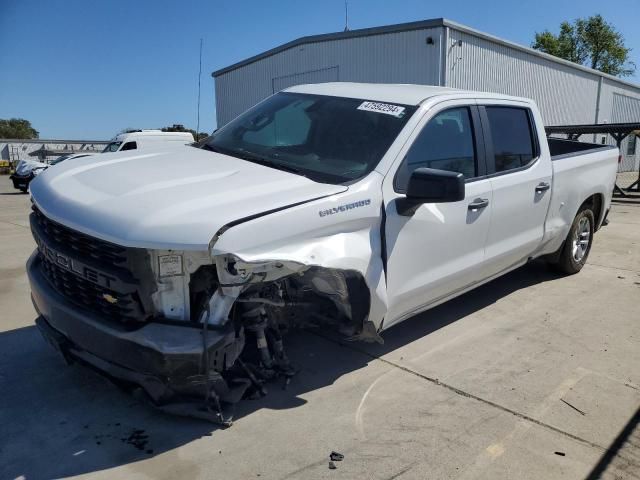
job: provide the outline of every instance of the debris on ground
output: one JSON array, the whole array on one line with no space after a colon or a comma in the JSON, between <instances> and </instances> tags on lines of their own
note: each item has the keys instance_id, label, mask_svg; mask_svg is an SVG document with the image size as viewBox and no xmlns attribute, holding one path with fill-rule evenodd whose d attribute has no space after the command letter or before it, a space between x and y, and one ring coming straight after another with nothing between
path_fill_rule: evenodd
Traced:
<instances>
[{"instance_id":1,"label":"debris on ground","mask_svg":"<svg viewBox=\"0 0 640 480\"><path fill-rule=\"evenodd\" d=\"M341 461L344 459L344 455L334 451L332 451L330 455L330 460L333 461Z\"/></svg>"},{"instance_id":2,"label":"debris on ground","mask_svg":"<svg viewBox=\"0 0 640 480\"><path fill-rule=\"evenodd\" d=\"M344 459L344 455L333 450L330 454L329 459L330 457L329 465L329 469L336 469L337 467L334 462L338 462L343 460Z\"/></svg>"},{"instance_id":3,"label":"debris on ground","mask_svg":"<svg viewBox=\"0 0 640 480\"><path fill-rule=\"evenodd\" d=\"M145 450L148 442L148 436L145 432L145 430L139 429L134 429L128 437L124 437L120 440L126 443L132 445L139 450Z\"/></svg>"},{"instance_id":4,"label":"debris on ground","mask_svg":"<svg viewBox=\"0 0 640 480\"><path fill-rule=\"evenodd\" d=\"M108 433L97 433L93 435L93 440L96 446L102 446L108 444L111 440L115 440L119 439L123 443L131 445L138 450L147 454L153 454L154 450L148 446L149 442L149 436L144 429L134 428L130 428L128 433L118 433L112 431ZM105 425L113 431L113 426L119 427L122 423L109 423ZM89 429L91 425L83 425L83 429Z\"/></svg>"},{"instance_id":5,"label":"debris on ground","mask_svg":"<svg viewBox=\"0 0 640 480\"><path fill-rule=\"evenodd\" d=\"M555 451L554 453L559 456L563 456L563 458L566 454L563 452L559 451Z\"/></svg>"},{"instance_id":6,"label":"debris on ground","mask_svg":"<svg viewBox=\"0 0 640 480\"><path fill-rule=\"evenodd\" d=\"M560 400L571 408L579 413L583 416L587 414L583 411L579 409L565 400L564 399L560 399Z\"/></svg>"}]
</instances>

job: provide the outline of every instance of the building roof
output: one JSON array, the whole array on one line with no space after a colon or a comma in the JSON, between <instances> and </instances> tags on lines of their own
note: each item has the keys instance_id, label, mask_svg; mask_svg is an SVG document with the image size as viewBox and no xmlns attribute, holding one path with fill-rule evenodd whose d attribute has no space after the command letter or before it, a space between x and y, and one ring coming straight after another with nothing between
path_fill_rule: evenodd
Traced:
<instances>
[{"instance_id":1,"label":"building roof","mask_svg":"<svg viewBox=\"0 0 640 480\"><path fill-rule=\"evenodd\" d=\"M599 71L544 53L540 51L511 42L444 18L438 18L420 21L332 33L307 36L296 39L231 65L212 72L214 78L231 71L258 61L297 46L313 43L384 34L417 30L438 27L448 27L502 45L522 51L541 58L579 70L584 71L639 89L639 85Z\"/></svg>"},{"instance_id":2,"label":"building roof","mask_svg":"<svg viewBox=\"0 0 640 480\"><path fill-rule=\"evenodd\" d=\"M375 35L437 27L443 25L444 19L436 19L368 28L333 33L305 36L286 43L279 46L226 67L213 72L211 76L216 77L220 75L294 47L306 44L326 41Z\"/></svg>"},{"instance_id":3,"label":"building roof","mask_svg":"<svg viewBox=\"0 0 640 480\"><path fill-rule=\"evenodd\" d=\"M473 92L452 88L435 86L408 84L387 84L343 82L329 82L322 83L299 85L287 88L283 91L289 92L352 98L405 105L418 105L428 98L444 95L468 96L474 98L492 98L520 100L525 100L520 98L488 93Z\"/></svg>"}]
</instances>

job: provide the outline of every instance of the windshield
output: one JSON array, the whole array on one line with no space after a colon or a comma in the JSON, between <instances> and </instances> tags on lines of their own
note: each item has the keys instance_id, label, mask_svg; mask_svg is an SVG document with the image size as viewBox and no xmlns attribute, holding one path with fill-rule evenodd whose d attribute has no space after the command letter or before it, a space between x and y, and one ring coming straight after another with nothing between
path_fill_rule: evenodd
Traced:
<instances>
[{"instance_id":1,"label":"windshield","mask_svg":"<svg viewBox=\"0 0 640 480\"><path fill-rule=\"evenodd\" d=\"M102 153L114 152L118 151L118 149L122 143L123 142L111 142L103 149Z\"/></svg>"},{"instance_id":2,"label":"windshield","mask_svg":"<svg viewBox=\"0 0 640 480\"><path fill-rule=\"evenodd\" d=\"M326 183L344 183L362 178L374 169L417 107L366 101L359 99L281 92L254 107L215 132L201 147L306 176L313 180Z\"/></svg>"}]
</instances>

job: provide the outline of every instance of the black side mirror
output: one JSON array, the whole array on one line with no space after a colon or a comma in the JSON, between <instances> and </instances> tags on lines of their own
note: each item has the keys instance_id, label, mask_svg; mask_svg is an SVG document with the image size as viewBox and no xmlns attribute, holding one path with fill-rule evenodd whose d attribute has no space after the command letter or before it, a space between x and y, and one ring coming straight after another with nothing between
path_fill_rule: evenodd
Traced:
<instances>
[{"instance_id":1,"label":"black side mirror","mask_svg":"<svg viewBox=\"0 0 640 480\"><path fill-rule=\"evenodd\" d=\"M408 185L406 197L396 200L396 207L399 214L407 216L413 215L415 211L421 204L428 203L441 203L462 201L465 197L465 184L463 173L426 168L418 168L412 172Z\"/></svg>"}]
</instances>

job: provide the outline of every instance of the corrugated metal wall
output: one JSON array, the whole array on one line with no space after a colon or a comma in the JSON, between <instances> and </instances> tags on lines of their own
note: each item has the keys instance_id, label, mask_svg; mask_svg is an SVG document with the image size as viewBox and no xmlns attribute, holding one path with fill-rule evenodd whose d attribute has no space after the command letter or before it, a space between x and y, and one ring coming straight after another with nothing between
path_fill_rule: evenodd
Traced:
<instances>
[{"instance_id":1,"label":"corrugated metal wall","mask_svg":"<svg viewBox=\"0 0 640 480\"><path fill-rule=\"evenodd\" d=\"M640 88L552 60L459 25L448 27L446 62L441 58L441 43L445 36L445 26L323 41L296 46L219 75L215 81L218 126L222 125L274 92L295 84L334 81L354 81L380 83L409 83L439 85L441 73L448 87L501 93L535 99L540 108L545 124L584 124L625 121L640 121ZM640 154L627 155L627 139L622 146L624 160L621 165L622 170L638 170ZM583 140L602 142L603 136L590 136ZM425 42L429 35L435 41L430 46ZM599 109L598 105L598 84L601 83ZM604 142L616 144L609 136Z\"/></svg>"},{"instance_id":2,"label":"corrugated metal wall","mask_svg":"<svg viewBox=\"0 0 640 480\"><path fill-rule=\"evenodd\" d=\"M285 86L302 83L309 83L334 80L360 82L387 83L410 83L434 85L439 84L440 47L442 27L325 41L301 45L222 74L215 78L216 110L217 123L220 127L248 108ZM428 45L425 40L430 35L434 40L434 44Z\"/></svg>"},{"instance_id":3,"label":"corrugated metal wall","mask_svg":"<svg viewBox=\"0 0 640 480\"><path fill-rule=\"evenodd\" d=\"M638 115L634 118L628 114L632 112L639 113L632 108L627 110L627 114L616 112L616 106L622 108L626 108L623 103L614 104L614 99L616 95L622 95L632 99L640 99L640 88L635 87L607 78L603 78L600 106L599 122L613 123L617 119L624 119L624 121L640 121Z\"/></svg>"},{"instance_id":4,"label":"corrugated metal wall","mask_svg":"<svg viewBox=\"0 0 640 480\"><path fill-rule=\"evenodd\" d=\"M316 70L277 77L273 78L272 83L272 93L275 93L291 86L313 83L319 83L339 81L339 65L335 66Z\"/></svg>"},{"instance_id":5,"label":"corrugated metal wall","mask_svg":"<svg viewBox=\"0 0 640 480\"><path fill-rule=\"evenodd\" d=\"M538 56L470 34L450 29L446 76L446 86L457 88L493 92L525 97L534 99L538 104L546 124L566 124L595 123L596 103L599 76L566 66ZM462 40L462 46L457 45L458 40Z\"/></svg>"},{"instance_id":6,"label":"corrugated metal wall","mask_svg":"<svg viewBox=\"0 0 640 480\"><path fill-rule=\"evenodd\" d=\"M600 103L601 120L609 123L630 122L640 122L640 93L632 87L627 87L607 80L607 84L603 83L601 96L602 100ZM619 166L618 171L623 172L637 172L640 168L640 153L637 145L628 137L622 141L620 148L622 155L622 161ZM609 137L606 142L611 145L617 144L614 139Z\"/></svg>"},{"instance_id":7,"label":"corrugated metal wall","mask_svg":"<svg viewBox=\"0 0 640 480\"><path fill-rule=\"evenodd\" d=\"M640 120L640 98L636 98L618 93L612 93L613 97L611 119L611 123L632 122Z\"/></svg>"}]
</instances>

